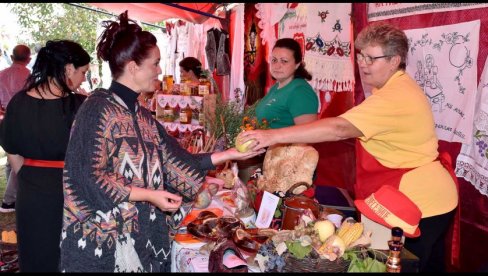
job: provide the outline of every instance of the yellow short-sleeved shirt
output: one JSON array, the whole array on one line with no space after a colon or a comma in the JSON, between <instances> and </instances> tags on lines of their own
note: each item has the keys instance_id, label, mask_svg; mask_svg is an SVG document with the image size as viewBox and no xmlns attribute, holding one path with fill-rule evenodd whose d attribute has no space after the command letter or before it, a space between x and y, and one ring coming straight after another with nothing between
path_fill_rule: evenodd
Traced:
<instances>
[{"instance_id":1,"label":"yellow short-sleeved shirt","mask_svg":"<svg viewBox=\"0 0 488 276\"><path fill-rule=\"evenodd\" d=\"M438 155L438 140L435 132L433 116L430 105L424 93L414 80L406 72L400 71L393 75L381 89L374 89L371 96L363 102L340 116L350 122L362 132L364 136L358 138L366 151L376 158L383 166L391 168L417 168L406 173L402 178L400 185L400 190L416 203L422 212L422 218L446 213L454 209L459 201L455 185L447 170L443 168L439 161L434 161Z\"/></svg>"}]
</instances>

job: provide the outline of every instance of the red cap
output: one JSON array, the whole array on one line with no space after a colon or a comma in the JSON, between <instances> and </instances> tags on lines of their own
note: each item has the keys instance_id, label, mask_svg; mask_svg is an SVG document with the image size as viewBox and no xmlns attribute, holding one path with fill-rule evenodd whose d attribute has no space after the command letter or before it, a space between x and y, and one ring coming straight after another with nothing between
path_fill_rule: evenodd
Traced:
<instances>
[{"instance_id":1,"label":"red cap","mask_svg":"<svg viewBox=\"0 0 488 276\"><path fill-rule=\"evenodd\" d=\"M405 236L413 238L420 236L420 231L418 227L422 214L417 205L413 202L404 194L392 186L384 185L379 189L364 200L354 200L356 206L362 214L374 221L389 228L398 227L403 229Z\"/></svg>"}]
</instances>

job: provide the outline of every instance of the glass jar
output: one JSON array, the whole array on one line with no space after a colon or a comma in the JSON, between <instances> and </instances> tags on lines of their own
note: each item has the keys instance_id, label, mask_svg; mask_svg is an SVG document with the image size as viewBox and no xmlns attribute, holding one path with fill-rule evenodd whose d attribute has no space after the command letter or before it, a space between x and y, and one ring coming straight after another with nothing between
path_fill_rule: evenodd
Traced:
<instances>
[{"instance_id":1,"label":"glass jar","mask_svg":"<svg viewBox=\"0 0 488 276\"><path fill-rule=\"evenodd\" d=\"M199 81L198 92L199 96L203 96L207 95L211 93L211 85L210 81L206 78L200 78Z\"/></svg>"},{"instance_id":2,"label":"glass jar","mask_svg":"<svg viewBox=\"0 0 488 276\"><path fill-rule=\"evenodd\" d=\"M166 122L174 122L175 118L174 113L174 109L170 107L168 102L163 110L163 121Z\"/></svg>"},{"instance_id":3,"label":"glass jar","mask_svg":"<svg viewBox=\"0 0 488 276\"><path fill-rule=\"evenodd\" d=\"M203 111L203 110L199 112L198 117L198 121L200 126L204 126L205 122L205 115Z\"/></svg>"},{"instance_id":4,"label":"glass jar","mask_svg":"<svg viewBox=\"0 0 488 276\"><path fill-rule=\"evenodd\" d=\"M189 105L185 108L181 108L180 111L179 115L180 123L183 124L191 124L192 116L192 110L190 106Z\"/></svg>"},{"instance_id":5,"label":"glass jar","mask_svg":"<svg viewBox=\"0 0 488 276\"><path fill-rule=\"evenodd\" d=\"M190 84L191 86L191 81L187 80L184 80L180 85L180 95L188 96L191 95L191 89Z\"/></svg>"},{"instance_id":6,"label":"glass jar","mask_svg":"<svg viewBox=\"0 0 488 276\"><path fill-rule=\"evenodd\" d=\"M164 74L162 83L163 85L163 93L166 94L171 94L172 89L174 81L173 80L173 76L171 75L165 75Z\"/></svg>"},{"instance_id":7,"label":"glass jar","mask_svg":"<svg viewBox=\"0 0 488 276\"><path fill-rule=\"evenodd\" d=\"M198 90L199 90L198 86L194 85L192 86L191 87L191 96L197 96L199 95Z\"/></svg>"}]
</instances>

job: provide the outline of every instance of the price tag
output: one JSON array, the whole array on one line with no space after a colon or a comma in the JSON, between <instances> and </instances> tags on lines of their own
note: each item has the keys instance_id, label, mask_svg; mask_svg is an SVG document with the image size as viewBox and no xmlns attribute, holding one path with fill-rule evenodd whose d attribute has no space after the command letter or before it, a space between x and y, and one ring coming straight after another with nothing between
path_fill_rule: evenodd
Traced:
<instances>
[{"instance_id":1,"label":"price tag","mask_svg":"<svg viewBox=\"0 0 488 276\"><path fill-rule=\"evenodd\" d=\"M270 225L279 202L279 197L276 196L266 191L264 191L260 207L257 218L256 217L256 222L255 224L257 228L269 228Z\"/></svg>"}]
</instances>

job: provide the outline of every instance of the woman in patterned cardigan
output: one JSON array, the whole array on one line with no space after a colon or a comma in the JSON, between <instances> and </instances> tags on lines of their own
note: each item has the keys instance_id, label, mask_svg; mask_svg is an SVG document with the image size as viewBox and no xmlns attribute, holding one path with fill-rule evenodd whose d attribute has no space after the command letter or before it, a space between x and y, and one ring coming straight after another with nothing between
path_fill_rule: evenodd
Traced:
<instances>
[{"instance_id":1,"label":"woman in patterned cardigan","mask_svg":"<svg viewBox=\"0 0 488 276\"><path fill-rule=\"evenodd\" d=\"M64 172L64 207L60 270L67 272L151 272L170 271L170 244L165 212L174 212L185 202L192 201L187 194L177 195L167 191L177 191L179 186L200 187L207 170L230 159L246 159L262 153L262 151L240 153L234 149L221 152L193 155L182 149L176 141L166 133L163 127L153 119L149 111L140 107L137 98L140 93L152 89L161 69L159 65L160 55L154 35L141 29L134 21L129 19L126 11L119 16L119 21L104 21L105 30L100 37L97 47L97 57L109 62L113 79L110 89L96 89L81 107L74 124L66 156Z\"/></svg>"}]
</instances>

